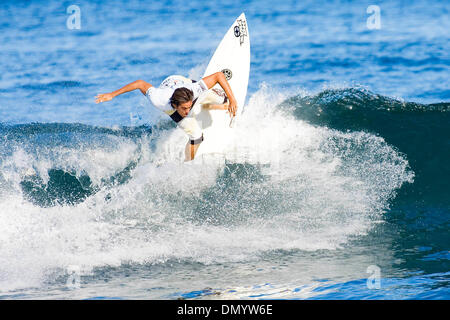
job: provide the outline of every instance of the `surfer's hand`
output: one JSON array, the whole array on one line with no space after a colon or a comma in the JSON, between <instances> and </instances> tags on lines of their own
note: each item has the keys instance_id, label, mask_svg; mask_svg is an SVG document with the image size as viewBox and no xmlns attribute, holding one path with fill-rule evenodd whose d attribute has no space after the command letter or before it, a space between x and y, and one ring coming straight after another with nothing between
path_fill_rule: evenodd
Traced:
<instances>
[{"instance_id":1,"label":"surfer's hand","mask_svg":"<svg viewBox=\"0 0 450 320\"><path fill-rule=\"evenodd\" d=\"M98 103L102 102L109 101L114 97L111 93L108 93L104 94L98 94L96 97L96 101L94 102Z\"/></svg>"},{"instance_id":2,"label":"surfer's hand","mask_svg":"<svg viewBox=\"0 0 450 320\"><path fill-rule=\"evenodd\" d=\"M228 107L228 111L230 114L230 116L235 116L237 108L237 104L235 100L230 100Z\"/></svg>"}]
</instances>

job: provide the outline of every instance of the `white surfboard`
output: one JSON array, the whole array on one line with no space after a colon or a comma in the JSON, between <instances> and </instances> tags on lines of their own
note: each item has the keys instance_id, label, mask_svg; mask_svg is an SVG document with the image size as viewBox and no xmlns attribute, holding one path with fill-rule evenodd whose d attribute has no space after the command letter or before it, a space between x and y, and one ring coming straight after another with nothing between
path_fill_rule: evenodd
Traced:
<instances>
[{"instance_id":1,"label":"white surfboard","mask_svg":"<svg viewBox=\"0 0 450 320\"><path fill-rule=\"evenodd\" d=\"M224 73L229 83L237 102L237 110L235 119L232 119L227 111L223 110L209 110L202 107L202 104L212 103L217 104L223 103L224 96L216 93L224 93L219 84L209 90L200 97L191 112L196 119L203 131L204 139L197 152L196 158L203 154L222 153L228 143L233 132L233 128L237 125L244 106L248 84L250 68L250 38L245 15L243 12L234 22L221 41L214 53L204 73L203 78L219 71Z\"/></svg>"}]
</instances>

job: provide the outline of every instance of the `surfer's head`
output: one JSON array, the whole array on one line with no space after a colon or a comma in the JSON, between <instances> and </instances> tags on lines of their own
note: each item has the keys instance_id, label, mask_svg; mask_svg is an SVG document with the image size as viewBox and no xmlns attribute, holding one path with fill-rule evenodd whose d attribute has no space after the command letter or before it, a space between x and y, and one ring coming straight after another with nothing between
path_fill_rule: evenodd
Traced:
<instances>
[{"instance_id":1,"label":"surfer's head","mask_svg":"<svg viewBox=\"0 0 450 320\"><path fill-rule=\"evenodd\" d=\"M173 108L177 110L179 114L183 117L186 117L192 107L193 103L193 98L194 96L192 90L183 87L181 88L177 88L170 99L170 103Z\"/></svg>"}]
</instances>

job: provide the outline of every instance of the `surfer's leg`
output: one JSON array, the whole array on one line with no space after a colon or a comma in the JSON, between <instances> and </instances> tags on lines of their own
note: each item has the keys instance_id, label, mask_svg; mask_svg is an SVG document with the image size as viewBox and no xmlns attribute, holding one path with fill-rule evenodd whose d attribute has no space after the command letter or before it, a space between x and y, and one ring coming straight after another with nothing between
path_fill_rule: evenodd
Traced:
<instances>
[{"instance_id":1,"label":"surfer's leg","mask_svg":"<svg viewBox=\"0 0 450 320\"><path fill-rule=\"evenodd\" d=\"M195 139L190 139L187 144L185 148L185 161L188 161L193 160L200 144L203 140L203 133L200 138L193 140Z\"/></svg>"},{"instance_id":2,"label":"surfer's leg","mask_svg":"<svg viewBox=\"0 0 450 320\"><path fill-rule=\"evenodd\" d=\"M201 129L195 118L191 117L192 116L187 116L177 123L179 127L184 130L185 133L189 136L189 140L187 145L185 149L186 161L193 160L198 147L203 140L203 134Z\"/></svg>"},{"instance_id":3,"label":"surfer's leg","mask_svg":"<svg viewBox=\"0 0 450 320\"><path fill-rule=\"evenodd\" d=\"M186 145L185 152L185 161L189 161L193 160L200 144L191 144L191 141L189 140Z\"/></svg>"}]
</instances>

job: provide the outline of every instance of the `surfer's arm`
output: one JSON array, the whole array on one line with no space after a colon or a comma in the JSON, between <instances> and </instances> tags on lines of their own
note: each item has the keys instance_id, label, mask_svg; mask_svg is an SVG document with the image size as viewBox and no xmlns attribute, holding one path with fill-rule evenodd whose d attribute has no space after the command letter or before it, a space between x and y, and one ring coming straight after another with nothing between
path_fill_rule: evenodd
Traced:
<instances>
[{"instance_id":1,"label":"surfer's arm","mask_svg":"<svg viewBox=\"0 0 450 320\"><path fill-rule=\"evenodd\" d=\"M96 97L96 101L94 102L98 103L108 101L121 94L132 91L138 89L140 90L143 95L145 95L147 91L152 85L142 80L137 80L133 82L132 82L117 90L112 92L103 94L98 94Z\"/></svg>"},{"instance_id":2,"label":"surfer's arm","mask_svg":"<svg viewBox=\"0 0 450 320\"><path fill-rule=\"evenodd\" d=\"M218 82L225 92L229 100L229 102L228 109L231 114L235 115L235 114L237 107L237 103L233 93L229 84L225 76L222 72L217 72L213 74L206 77L202 79L208 88L209 89L213 87L214 87Z\"/></svg>"}]
</instances>

